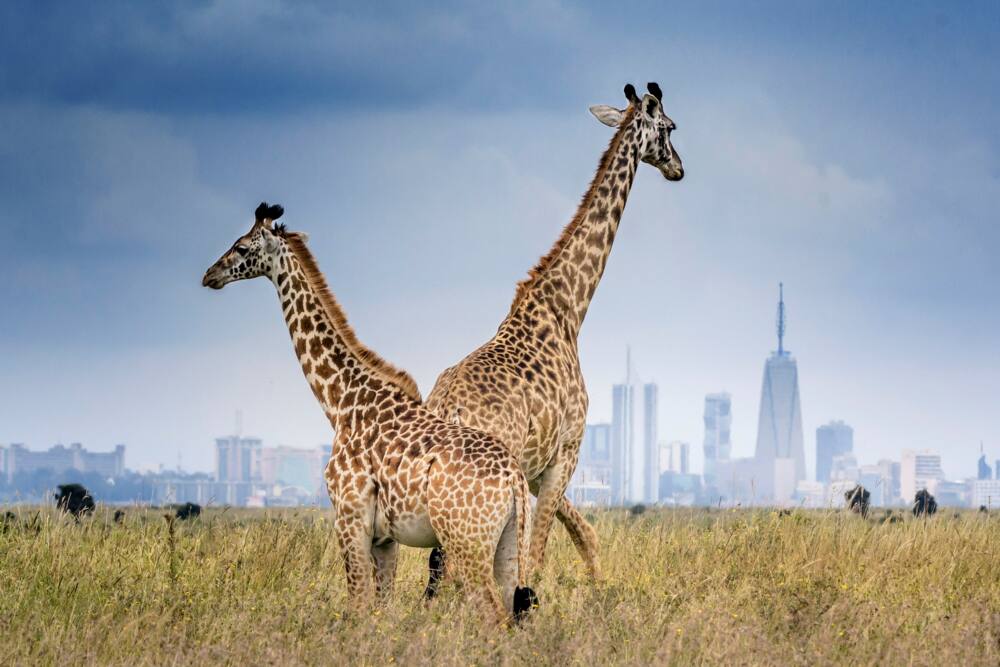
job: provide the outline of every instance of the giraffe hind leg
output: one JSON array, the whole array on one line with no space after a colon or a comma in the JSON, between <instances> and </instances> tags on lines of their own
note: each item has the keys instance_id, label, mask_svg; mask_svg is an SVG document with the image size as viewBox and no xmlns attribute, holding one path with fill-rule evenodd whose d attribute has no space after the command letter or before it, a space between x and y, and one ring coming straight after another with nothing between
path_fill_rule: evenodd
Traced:
<instances>
[{"instance_id":1,"label":"giraffe hind leg","mask_svg":"<svg viewBox=\"0 0 1000 667\"><path fill-rule=\"evenodd\" d=\"M428 583L423 595L424 601L429 601L436 596L440 585L445 575L446 569L446 555L443 547L434 547L430 553L428 565L429 575Z\"/></svg>"},{"instance_id":2,"label":"giraffe hind leg","mask_svg":"<svg viewBox=\"0 0 1000 667\"><path fill-rule=\"evenodd\" d=\"M591 580L596 582L601 580L601 572L599 560L599 544L596 531L584 518L577 509L572 506L567 498L563 496L558 504L557 517L566 529L579 554L583 560Z\"/></svg>"}]
</instances>

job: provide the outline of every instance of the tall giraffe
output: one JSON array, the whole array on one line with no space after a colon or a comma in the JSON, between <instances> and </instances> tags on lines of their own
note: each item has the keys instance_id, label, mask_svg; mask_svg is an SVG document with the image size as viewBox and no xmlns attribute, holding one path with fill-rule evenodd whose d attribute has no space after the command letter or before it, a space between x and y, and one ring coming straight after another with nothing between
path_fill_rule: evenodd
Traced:
<instances>
[{"instance_id":1,"label":"tall giraffe","mask_svg":"<svg viewBox=\"0 0 1000 667\"><path fill-rule=\"evenodd\" d=\"M389 364L359 342L306 245L307 236L273 225L284 209L262 203L256 210L254 225L206 271L202 285L219 290L230 282L264 276L275 285L296 354L310 386L336 433L324 480L336 513L335 530L345 563L349 593L360 604L371 602L373 589L382 597L392 591L398 544L420 547L444 546L455 558L457 571L488 614L503 624L511 610L518 619L538 600L527 584L527 557L530 510L528 486L515 458L497 438L441 419L424 406L413 378ZM502 591L502 598L493 582L494 576Z\"/></svg>"},{"instance_id":2,"label":"tall giraffe","mask_svg":"<svg viewBox=\"0 0 1000 667\"><path fill-rule=\"evenodd\" d=\"M577 464L589 401L578 358L577 337L592 298L603 273L640 160L657 168L668 181L680 181L684 174L681 161L669 138L676 125L663 111L661 87L652 82L641 100L631 83L624 88L628 106L624 111L601 104L589 109L603 123L617 129L599 163L598 170L572 219L550 250L518 286L512 307L493 338L454 366L442 373L427 400L427 407L447 420L476 428L502 439L515 453L537 499L531 533L530 568L541 568L554 515L563 522L594 579L600 577L596 533L563 495ZM438 550L431 553L431 574L426 596L433 597L443 569L443 554Z\"/></svg>"}]
</instances>

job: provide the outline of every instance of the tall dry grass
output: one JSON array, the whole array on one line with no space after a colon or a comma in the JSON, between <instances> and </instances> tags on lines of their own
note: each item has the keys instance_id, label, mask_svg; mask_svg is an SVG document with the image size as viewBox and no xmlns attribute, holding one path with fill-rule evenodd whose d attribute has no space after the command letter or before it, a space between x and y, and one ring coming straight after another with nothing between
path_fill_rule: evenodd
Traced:
<instances>
[{"instance_id":1,"label":"tall dry grass","mask_svg":"<svg viewBox=\"0 0 1000 667\"><path fill-rule=\"evenodd\" d=\"M123 525L115 525L105 510L79 524L44 510L33 528L21 525L35 514L21 508L18 524L0 534L0 664L100 663L105 664L479 664L1000 664L1000 517L966 513L890 524L834 512L795 512L789 517L766 511L651 511L635 518L623 512L599 512L593 517L601 538L605 582L592 586L564 533L557 528L538 587L543 606L524 627L506 633L483 628L454 585L428 609L421 605L427 551L403 549L395 595L388 604L365 615L349 615L342 569L327 511L208 511L199 521L170 524L156 511L132 510Z\"/></svg>"}]
</instances>

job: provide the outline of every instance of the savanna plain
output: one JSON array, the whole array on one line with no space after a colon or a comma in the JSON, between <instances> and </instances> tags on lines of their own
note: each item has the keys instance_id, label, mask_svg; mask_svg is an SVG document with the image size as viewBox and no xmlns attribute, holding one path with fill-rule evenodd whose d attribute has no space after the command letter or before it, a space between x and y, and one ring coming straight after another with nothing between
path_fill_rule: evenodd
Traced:
<instances>
[{"instance_id":1,"label":"savanna plain","mask_svg":"<svg viewBox=\"0 0 1000 667\"><path fill-rule=\"evenodd\" d=\"M838 511L699 510L599 511L589 514L601 537L603 579L592 584L563 530L556 527L537 586L542 606L519 628L504 631L484 626L455 583L428 607L421 602L428 551L402 548L395 592L386 603L366 613L351 613L339 552L332 538L330 510L208 510L194 521L168 521L161 510L131 508L120 524L105 507L78 523L49 509L20 507L0 532L0 664L463 664L927 664L1000 664L1000 515L944 510L929 519L903 515L891 522L877 509L868 519Z\"/></svg>"}]
</instances>

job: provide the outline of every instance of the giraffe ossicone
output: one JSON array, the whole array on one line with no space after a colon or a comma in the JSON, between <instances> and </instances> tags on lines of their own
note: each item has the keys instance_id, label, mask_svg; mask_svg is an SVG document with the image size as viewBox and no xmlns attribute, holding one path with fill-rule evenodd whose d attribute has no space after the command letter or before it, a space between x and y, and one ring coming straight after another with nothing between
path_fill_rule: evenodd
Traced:
<instances>
[{"instance_id":1,"label":"giraffe ossicone","mask_svg":"<svg viewBox=\"0 0 1000 667\"><path fill-rule=\"evenodd\" d=\"M202 284L217 290L236 280L266 277L275 285L294 348L308 383L337 434L324 476L335 513L334 529L344 558L349 594L361 606L392 591L398 544L420 547L444 546L455 562L457 572L488 617L504 624L513 616L519 619L538 599L527 583L527 557L531 507L527 482L515 458L498 439L468 427L446 422L423 406L415 381L359 342L306 245L303 235L273 224L284 209L263 203L257 209L253 226L206 271Z\"/></svg>"},{"instance_id":2,"label":"giraffe ossicone","mask_svg":"<svg viewBox=\"0 0 1000 667\"><path fill-rule=\"evenodd\" d=\"M564 495L576 467L589 403L578 356L577 337L608 258L639 162L651 164L669 181L680 181L684 175L682 162L669 137L676 126L664 111L660 86L650 82L642 99L631 84L625 86L626 109L597 104L590 109L596 118L616 131L576 212L553 246L518 286L512 306L492 339L440 375L426 402L429 408L447 420L470 426L499 438L515 453L537 499L533 515L530 565L533 570L542 567L549 532L555 516L563 523L593 578L600 578L596 533ZM432 572L428 594L440 578L441 554L436 554L437 573Z\"/></svg>"}]
</instances>

